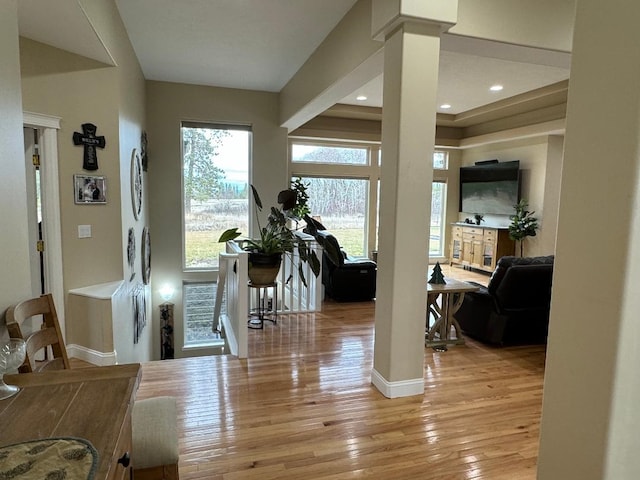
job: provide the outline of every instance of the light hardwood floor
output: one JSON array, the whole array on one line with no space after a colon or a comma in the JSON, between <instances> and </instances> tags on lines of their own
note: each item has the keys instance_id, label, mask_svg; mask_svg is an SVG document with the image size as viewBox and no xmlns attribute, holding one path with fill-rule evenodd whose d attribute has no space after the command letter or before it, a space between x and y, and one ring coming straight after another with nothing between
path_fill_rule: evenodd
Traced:
<instances>
[{"instance_id":1,"label":"light hardwood floor","mask_svg":"<svg viewBox=\"0 0 640 480\"><path fill-rule=\"evenodd\" d=\"M473 341L441 353L425 347L424 356L425 395L386 400L372 385L374 303L324 303L321 314L279 316L277 326L268 324L264 330L249 330L250 359L242 360L226 355L143 363L143 375L137 399L161 395L177 396L179 413L180 478L184 480L207 479L319 479L330 480L363 478L388 479L471 479L512 480L535 478L545 352L544 347L491 348ZM442 265L446 276L486 283L489 277Z\"/></svg>"}]
</instances>

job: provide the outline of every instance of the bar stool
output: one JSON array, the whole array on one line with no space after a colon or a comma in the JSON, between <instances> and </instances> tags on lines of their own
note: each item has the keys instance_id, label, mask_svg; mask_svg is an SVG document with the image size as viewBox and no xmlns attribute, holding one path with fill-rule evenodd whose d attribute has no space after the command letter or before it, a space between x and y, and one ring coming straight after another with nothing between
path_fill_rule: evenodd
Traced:
<instances>
[{"instance_id":1,"label":"bar stool","mask_svg":"<svg viewBox=\"0 0 640 480\"><path fill-rule=\"evenodd\" d=\"M254 329L264 329L264 321L269 321L277 325L278 285L276 281L270 284L255 284L249 280L248 286L255 291L255 307L250 308L248 327ZM273 289L273 297L271 300L268 296L268 289Z\"/></svg>"}]
</instances>

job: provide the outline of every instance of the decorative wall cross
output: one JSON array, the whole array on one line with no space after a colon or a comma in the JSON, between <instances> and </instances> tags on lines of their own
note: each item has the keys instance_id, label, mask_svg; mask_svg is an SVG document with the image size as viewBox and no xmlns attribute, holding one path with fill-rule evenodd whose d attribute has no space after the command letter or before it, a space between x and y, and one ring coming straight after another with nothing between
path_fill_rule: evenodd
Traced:
<instances>
[{"instance_id":1,"label":"decorative wall cross","mask_svg":"<svg viewBox=\"0 0 640 480\"><path fill-rule=\"evenodd\" d=\"M98 164L96 148L104 148L106 144L105 137L103 136L96 136L97 126L90 123L86 123L81 125L83 133L75 132L73 134L73 143L76 145L80 145L84 146L84 150L83 169L88 170L98 170Z\"/></svg>"}]
</instances>

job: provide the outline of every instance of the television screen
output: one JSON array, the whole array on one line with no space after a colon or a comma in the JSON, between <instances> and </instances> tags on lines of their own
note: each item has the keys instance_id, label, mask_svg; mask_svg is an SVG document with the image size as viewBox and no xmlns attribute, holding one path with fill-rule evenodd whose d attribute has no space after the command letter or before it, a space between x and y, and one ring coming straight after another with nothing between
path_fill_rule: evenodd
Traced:
<instances>
[{"instance_id":1,"label":"television screen","mask_svg":"<svg viewBox=\"0 0 640 480\"><path fill-rule=\"evenodd\" d=\"M472 166L460 168L460 211L466 213L494 214L511 215L515 213L514 207L519 201L519 160L507 162L482 163Z\"/></svg>"}]
</instances>

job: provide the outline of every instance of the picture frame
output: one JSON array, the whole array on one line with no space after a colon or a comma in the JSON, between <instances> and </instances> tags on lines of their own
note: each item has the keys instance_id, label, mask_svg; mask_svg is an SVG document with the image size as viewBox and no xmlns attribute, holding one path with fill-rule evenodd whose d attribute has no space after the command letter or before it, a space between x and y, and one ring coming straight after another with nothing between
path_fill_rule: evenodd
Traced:
<instances>
[{"instance_id":1,"label":"picture frame","mask_svg":"<svg viewBox=\"0 0 640 480\"><path fill-rule=\"evenodd\" d=\"M75 204L80 204L84 205L91 204L107 204L106 181L106 177L102 176L79 174L74 174L74 200Z\"/></svg>"},{"instance_id":2,"label":"picture frame","mask_svg":"<svg viewBox=\"0 0 640 480\"><path fill-rule=\"evenodd\" d=\"M142 162L139 154L135 148L133 148L131 158L131 175L130 173L132 204L133 214L136 221L140 218L142 210L143 194L143 175Z\"/></svg>"}]
</instances>

